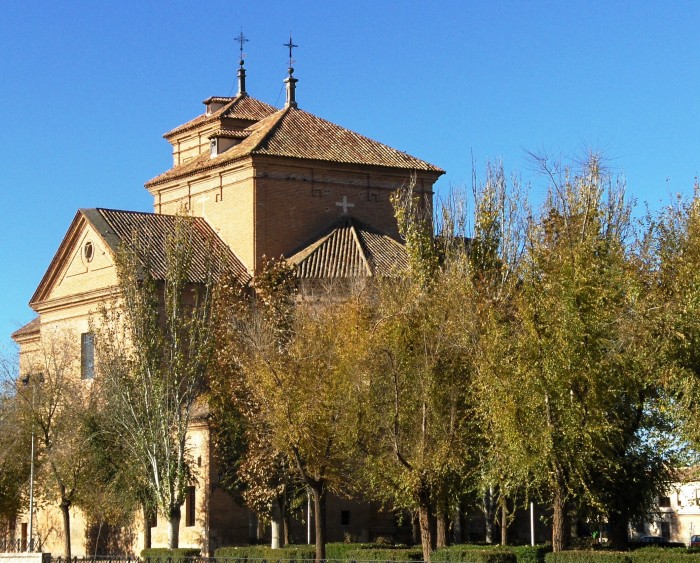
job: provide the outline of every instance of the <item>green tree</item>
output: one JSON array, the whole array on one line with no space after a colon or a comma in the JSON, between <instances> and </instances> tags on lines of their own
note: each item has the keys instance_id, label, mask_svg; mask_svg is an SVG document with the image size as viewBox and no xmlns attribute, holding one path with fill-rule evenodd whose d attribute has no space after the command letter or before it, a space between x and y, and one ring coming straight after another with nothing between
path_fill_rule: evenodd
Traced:
<instances>
[{"instance_id":1,"label":"green tree","mask_svg":"<svg viewBox=\"0 0 700 563\"><path fill-rule=\"evenodd\" d=\"M132 240L123 240L116 261L119 282L115 302L105 306L96 321L98 362L99 375L104 383L118 433L149 490L160 511L169 521L168 547L177 548L179 541L179 526L186 490L195 477L187 434L197 405L203 403L214 346L211 317L215 280L225 265L215 235L206 233L187 217L172 217L173 227L161 246L156 248L146 233L134 233ZM208 237L206 257L193 257L194 246L201 237Z\"/></svg>"},{"instance_id":2,"label":"green tree","mask_svg":"<svg viewBox=\"0 0 700 563\"><path fill-rule=\"evenodd\" d=\"M590 486L594 476L616 474L618 467L614 451L625 437L629 411L618 407L638 395L644 384L643 375L637 377L633 369L635 349L629 338L634 323L638 322L639 288L629 266L627 241L630 235L630 212L622 186L612 184L600 168L600 159L593 155L578 175L567 170L561 178L542 163L552 182L541 219L531 221L518 296L517 363L500 397L507 395L512 407L502 412L513 430L519 420L519 432L502 434L507 448L516 447L522 460L529 462L529 476L542 485L553 510L552 546L557 551L566 547L569 514L574 500L593 502L597 501Z\"/></svg>"},{"instance_id":3,"label":"green tree","mask_svg":"<svg viewBox=\"0 0 700 563\"><path fill-rule=\"evenodd\" d=\"M366 321L362 302L351 295L340 300L336 294L322 301L301 299L291 291L293 272L282 260L267 268L256 281L257 294L245 316L238 321L238 341L235 345L241 382L238 388L239 400L248 401L255 415L249 428L256 432L262 432L269 454L281 453L286 461L282 467L291 467L300 481L310 490L314 501L316 551L316 561L325 559L326 527L326 499L328 493L348 494L351 488L359 426L357 407L362 386L362 367L357 352L361 345L357 335Z\"/></svg>"},{"instance_id":4,"label":"green tree","mask_svg":"<svg viewBox=\"0 0 700 563\"><path fill-rule=\"evenodd\" d=\"M69 558L71 554L70 525L70 508L79 504L89 493L88 468L90 433L86 422L89 414L97 408L92 381L81 381L81 366L76 344L79 340L76 335L70 332L47 329L42 329L41 339L36 348L24 356L20 364L21 376L15 381L18 421L23 426L27 435L34 433L36 441L35 495L58 505L63 518L64 557Z\"/></svg>"},{"instance_id":5,"label":"green tree","mask_svg":"<svg viewBox=\"0 0 700 563\"><path fill-rule=\"evenodd\" d=\"M390 279L377 280L378 294L372 299L375 319L368 341L373 355L372 370L369 380L366 417L367 447L366 473L372 492L396 508L405 508L418 513L423 557L427 562L438 542L432 531L436 516L444 521L445 513L473 475L476 446L481 442L479 430L475 425L474 406L469 392L473 374L474 346L460 337L467 324L475 322L472 294L473 286L463 281L469 266L464 239L452 236L452 217L446 216L442 237L437 244L433 236L430 206L414 195L411 184L397 193L394 199L399 227L406 243L409 268Z\"/></svg>"}]
</instances>

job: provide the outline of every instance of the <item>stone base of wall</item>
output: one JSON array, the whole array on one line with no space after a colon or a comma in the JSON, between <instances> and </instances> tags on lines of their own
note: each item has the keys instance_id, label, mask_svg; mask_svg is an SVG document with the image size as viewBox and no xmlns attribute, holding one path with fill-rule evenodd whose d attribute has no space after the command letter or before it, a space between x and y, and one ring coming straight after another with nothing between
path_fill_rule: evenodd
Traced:
<instances>
[{"instance_id":1,"label":"stone base of wall","mask_svg":"<svg viewBox=\"0 0 700 563\"><path fill-rule=\"evenodd\" d=\"M50 563L51 559L51 553L0 553L0 563Z\"/></svg>"}]
</instances>

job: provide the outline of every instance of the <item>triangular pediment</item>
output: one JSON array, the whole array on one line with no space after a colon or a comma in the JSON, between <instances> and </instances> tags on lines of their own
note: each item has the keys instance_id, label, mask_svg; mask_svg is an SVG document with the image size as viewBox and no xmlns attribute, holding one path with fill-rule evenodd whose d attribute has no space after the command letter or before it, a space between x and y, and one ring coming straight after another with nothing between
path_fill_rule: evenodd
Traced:
<instances>
[{"instance_id":1,"label":"triangular pediment","mask_svg":"<svg viewBox=\"0 0 700 563\"><path fill-rule=\"evenodd\" d=\"M79 300L81 296L88 296L112 288L116 283L116 274L113 257L113 251L102 235L88 219L84 210L79 210L73 220L61 244L30 302L31 307L38 310L42 304L68 299Z\"/></svg>"}]
</instances>

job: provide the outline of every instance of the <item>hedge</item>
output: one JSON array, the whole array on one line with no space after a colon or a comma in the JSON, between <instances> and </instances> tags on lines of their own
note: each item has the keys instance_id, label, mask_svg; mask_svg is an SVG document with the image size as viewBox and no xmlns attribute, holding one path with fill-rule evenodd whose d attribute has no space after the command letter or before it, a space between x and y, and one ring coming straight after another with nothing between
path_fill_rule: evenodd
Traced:
<instances>
[{"instance_id":1,"label":"hedge","mask_svg":"<svg viewBox=\"0 0 700 563\"><path fill-rule=\"evenodd\" d=\"M355 552L359 550L380 549L396 549L405 548L406 546L402 545L392 546L388 548L386 544L374 543L355 543L335 542L326 544L326 556L327 560L348 560L347 554L350 552Z\"/></svg>"},{"instance_id":2,"label":"hedge","mask_svg":"<svg viewBox=\"0 0 700 563\"><path fill-rule=\"evenodd\" d=\"M358 549L347 551L344 557L345 561L375 561L398 562L421 562L423 558L421 549L401 548L396 549L386 548L367 548L365 549Z\"/></svg>"},{"instance_id":3,"label":"hedge","mask_svg":"<svg viewBox=\"0 0 700 563\"><path fill-rule=\"evenodd\" d=\"M182 561L187 558L196 557L201 557L201 550L197 548L178 548L174 549L164 548L148 548L141 551L141 557L147 561L159 559L163 561L170 559L172 562Z\"/></svg>"},{"instance_id":4,"label":"hedge","mask_svg":"<svg viewBox=\"0 0 700 563\"><path fill-rule=\"evenodd\" d=\"M506 548L490 548L462 546L458 545L440 549L432 554L431 560L435 563L517 563L516 553Z\"/></svg>"},{"instance_id":5,"label":"hedge","mask_svg":"<svg viewBox=\"0 0 700 563\"><path fill-rule=\"evenodd\" d=\"M631 553L616 552L610 551L583 551L574 550L570 551L565 551L546 553L545 560L546 563L632 563Z\"/></svg>"},{"instance_id":6,"label":"hedge","mask_svg":"<svg viewBox=\"0 0 700 563\"><path fill-rule=\"evenodd\" d=\"M673 563L677 562L682 563L693 561L700 561L700 556L690 552L685 548L644 547L636 550L630 553L630 558L633 563L647 563L663 561L665 563Z\"/></svg>"},{"instance_id":7,"label":"hedge","mask_svg":"<svg viewBox=\"0 0 700 563\"><path fill-rule=\"evenodd\" d=\"M552 551L551 544L544 544L546 545L524 546L509 546L505 548L515 553L517 559L517 563L544 563L545 561L546 554Z\"/></svg>"},{"instance_id":8,"label":"hedge","mask_svg":"<svg viewBox=\"0 0 700 563\"><path fill-rule=\"evenodd\" d=\"M233 558L241 560L256 559L264 559L270 561L275 561L280 560L301 562L315 559L315 546L303 545L289 545L279 549L273 549L268 546L256 545L258 546L230 547L223 547L215 550L215 557L218 559Z\"/></svg>"}]
</instances>

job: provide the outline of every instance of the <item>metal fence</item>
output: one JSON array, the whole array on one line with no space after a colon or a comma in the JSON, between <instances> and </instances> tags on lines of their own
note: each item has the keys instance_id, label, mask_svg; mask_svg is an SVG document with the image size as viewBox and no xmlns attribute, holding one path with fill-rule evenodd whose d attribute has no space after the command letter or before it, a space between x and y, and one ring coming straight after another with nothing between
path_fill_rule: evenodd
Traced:
<instances>
[{"instance_id":1,"label":"metal fence","mask_svg":"<svg viewBox=\"0 0 700 563\"><path fill-rule=\"evenodd\" d=\"M34 552L40 552L42 547L41 541L39 538L35 538L28 541L27 539L0 539L0 553L11 553Z\"/></svg>"}]
</instances>

